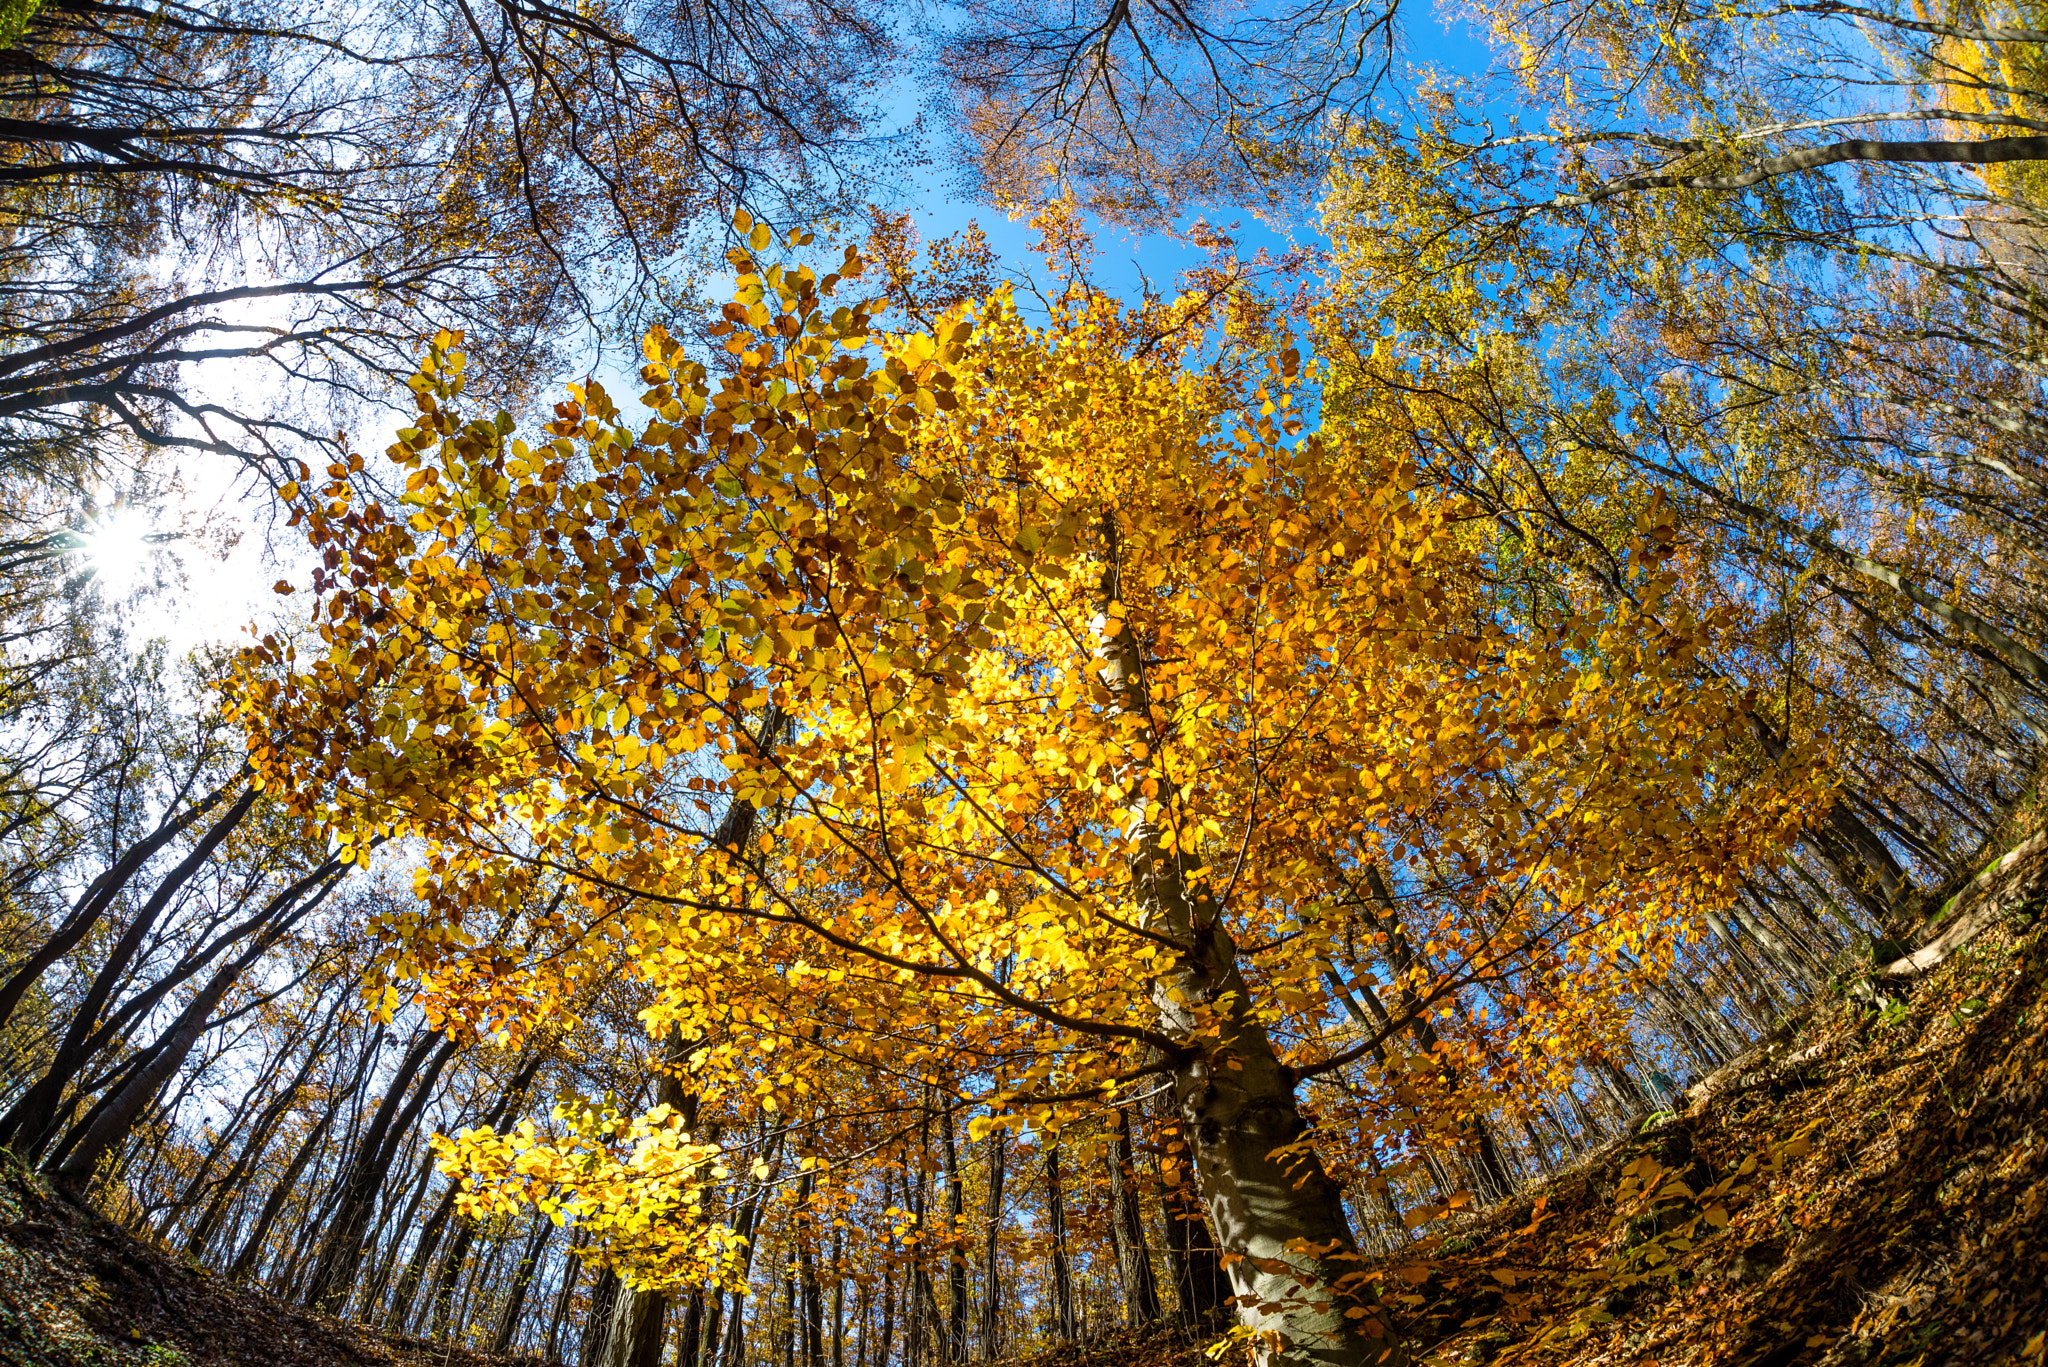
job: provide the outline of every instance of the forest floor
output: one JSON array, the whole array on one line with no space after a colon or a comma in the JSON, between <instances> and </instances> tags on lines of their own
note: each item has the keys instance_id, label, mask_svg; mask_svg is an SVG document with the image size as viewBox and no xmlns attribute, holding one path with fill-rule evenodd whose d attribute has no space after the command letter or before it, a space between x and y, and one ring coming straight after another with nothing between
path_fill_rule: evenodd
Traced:
<instances>
[{"instance_id":1,"label":"forest floor","mask_svg":"<svg viewBox=\"0 0 2048 1367\"><path fill-rule=\"evenodd\" d=\"M1640 1132L1499 1209L1417 1242L1410 1257L1386 1268L1387 1307L1427 1363L1659 1364L1663 1367L1915 1367L2048 1361L2048 933L2007 924L1981 937L1902 997L1830 1003L1740 1067L1684 1115L1651 1117Z\"/></svg>"},{"instance_id":2,"label":"forest floor","mask_svg":"<svg viewBox=\"0 0 2048 1367\"><path fill-rule=\"evenodd\" d=\"M1875 968L1785 1026L1696 1089L1685 1114L1650 1116L1633 1132L1492 1211L1453 1213L1425 1227L1403 1256L1380 1265L1382 1304L1422 1364L1529 1363L1592 1367L1937 1367L1996 1362L2048 1367L2048 922L2048 845L2036 843L2004 887L1958 897L1935 932L1974 916L1982 932L1933 970L1899 982ZM462 1351L391 1342L206 1274L44 1187L0 1155L0 1361L46 1367L427 1367L512 1367ZM1066 1346L1025 1360L1029 1367L1223 1367L1245 1357L1228 1339L1203 1343L1165 1327Z\"/></svg>"},{"instance_id":3,"label":"forest floor","mask_svg":"<svg viewBox=\"0 0 2048 1367\"><path fill-rule=\"evenodd\" d=\"M11 1156L0 1150L0 1362L15 1367L390 1367L530 1367L538 1359L493 1357L416 1342L394 1342L217 1277L134 1236L129 1231L28 1175Z\"/></svg>"}]
</instances>

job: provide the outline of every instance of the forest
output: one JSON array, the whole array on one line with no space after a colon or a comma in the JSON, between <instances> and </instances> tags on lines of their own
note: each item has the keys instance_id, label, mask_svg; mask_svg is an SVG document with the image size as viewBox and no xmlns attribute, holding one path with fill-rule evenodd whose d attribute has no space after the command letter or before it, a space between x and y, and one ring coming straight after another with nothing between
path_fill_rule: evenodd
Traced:
<instances>
[{"instance_id":1,"label":"forest","mask_svg":"<svg viewBox=\"0 0 2048 1367\"><path fill-rule=\"evenodd\" d=\"M2048 821L2048 11L2028 0L877 0L0 0L0 1360L46 1367L571 1367L1364 1367L1435 1363L1932 1364L2048 1362ZM193 576L234 549L245 601ZM167 625L204 607L230 624L203 639Z\"/></svg>"}]
</instances>

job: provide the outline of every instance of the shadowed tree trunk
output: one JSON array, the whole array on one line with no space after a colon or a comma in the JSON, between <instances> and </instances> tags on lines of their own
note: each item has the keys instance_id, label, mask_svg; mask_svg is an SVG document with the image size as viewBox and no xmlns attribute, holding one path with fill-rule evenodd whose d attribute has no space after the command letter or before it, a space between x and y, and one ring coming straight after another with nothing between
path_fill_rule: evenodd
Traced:
<instances>
[{"instance_id":1,"label":"shadowed tree trunk","mask_svg":"<svg viewBox=\"0 0 2048 1367\"><path fill-rule=\"evenodd\" d=\"M523 1315L525 1301L533 1278L556 1226L544 1215L536 1220L536 1227L513 1274L512 1281L488 1351L495 1355L502 1355L509 1351Z\"/></svg>"},{"instance_id":2,"label":"shadowed tree trunk","mask_svg":"<svg viewBox=\"0 0 2048 1367\"><path fill-rule=\"evenodd\" d=\"M59 1105L65 1091L91 1057L89 1042L102 1023L101 1017L120 982L161 915L249 811L257 795L253 787L246 790L195 844L186 857L165 876L110 950L79 1003L45 1073L0 1120L0 1141L24 1156L38 1156L67 1122Z\"/></svg>"},{"instance_id":3,"label":"shadowed tree trunk","mask_svg":"<svg viewBox=\"0 0 2048 1367\"><path fill-rule=\"evenodd\" d=\"M52 1156L59 1179L77 1187L88 1181L102 1158L113 1146L123 1141L144 1109L182 1065L209 1024L209 1016L246 972L290 928L320 904L347 871L337 858L329 860L269 903L251 922L264 925L256 939L242 954L219 967L156 1047L156 1056L87 1117L82 1135L66 1151L63 1145Z\"/></svg>"},{"instance_id":4,"label":"shadowed tree trunk","mask_svg":"<svg viewBox=\"0 0 2048 1367\"><path fill-rule=\"evenodd\" d=\"M217 807L243 779L239 774L236 779L211 793L130 847L116 862L97 877L78 898L71 913L0 987L0 1026L8 1021L24 996L56 962L82 942L141 867L188 828ZM244 813L255 794L247 790L237 804ZM241 820L238 812L229 826Z\"/></svg>"},{"instance_id":5,"label":"shadowed tree trunk","mask_svg":"<svg viewBox=\"0 0 2048 1367\"><path fill-rule=\"evenodd\" d=\"M306 1167L335 1118L361 1088L378 1052L377 1035L373 1030L350 1084L331 1099L306 1137L268 1198L255 1226L232 1266L230 1275L240 1280L252 1270L272 1227Z\"/></svg>"},{"instance_id":6,"label":"shadowed tree trunk","mask_svg":"<svg viewBox=\"0 0 2048 1367\"><path fill-rule=\"evenodd\" d=\"M694 1287L685 1306L677 1338L677 1367L696 1367L705 1336L706 1294L704 1287Z\"/></svg>"},{"instance_id":7,"label":"shadowed tree trunk","mask_svg":"<svg viewBox=\"0 0 2048 1367\"><path fill-rule=\"evenodd\" d=\"M1047 1237L1050 1258L1052 1327L1057 1342L1072 1343L1076 1337L1072 1278L1066 1243L1066 1226L1064 1193L1059 1162L1058 1138L1049 1136L1045 1140L1043 1160L1047 1193Z\"/></svg>"},{"instance_id":8,"label":"shadowed tree trunk","mask_svg":"<svg viewBox=\"0 0 2048 1367\"><path fill-rule=\"evenodd\" d=\"M363 1253L363 1240L379 1189L403 1139L418 1118L442 1069L461 1046L457 1040L444 1040L440 1030L424 1033L401 1062L341 1184L335 1210L306 1290L305 1303L313 1308L337 1314L350 1297Z\"/></svg>"},{"instance_id":9,"label":"shadowed tree trunk","mask_svg":"<svg viewBox=\"0 0 2048 1367\"><path fill-rule=\"evenodd\" d=\"M1127 1322L1134 1327L1153 1323L1160 1318L1161 1309L1145 1233L1142 1209L1133 1181L1133 1152L1128 1112L1120 1107L1116 1113L1117 1134L1108 1154L1111 1201L1110 1223L1125 1303Z\"/></svg>"},{"instance_id":10,"label":"shadowed tree trunk","mask_svg":"<svg viewBox=\"0 0 2048 1367\"><path fill-rule=\"evenodd\" d=\"M1174 1271L1176 1299L1184 1322L1191 1325L1205 1324L1232 1295L1195 1186L1187 1148L1177 1130L1169 1138L1168 1158L1170 1164L1162 1174L1163 1198L1169 1248Z\"/></svg>"},{"instance_id":11,"label":"shadowed tree trunk","mask_svg":"<svg viewBox=\"0 0 2048 1367\"><path fill-rule=\"evenodd\" d=\"M982 1356L985 1361L993 1361L999 1356L1001 1281L999 1273L998 1252L1002 1221L1007 1131L998 1127L989 1137L987 1210L983 1262L983 1296L980 1319Z\"/></svg>"},{"instance_id":12,"label":"shadowed tree trunk","mask_svg":"<svg viewBox=\"0 0 2048 1367\"><path fill-rule=\"evenodd\" d=\"M968 1301L968 1263L964 1232L964 1178L959 1166L952 1109L950 1105L943 1111L941 1131L947 1168L947 1207L949 1226L945 1247L947 1255L948 1312L946 1321L948 1361L958 1364L967 1361Z\"/></svg>"},{"instance_id":13,"label":"shadowed tree trunk","mask_svg":"<svg viewBox=\"0 0 2048 1367\"><path fill-rule=\"evenodd\" d=\"M578 1361L581 1367L599 1367L608 1348L611 1334L617 1323L617 1306L623 1288L615 1272L606 1267L599 1274L593 1286L591 1310L586 1325Z\"/></svg>"},{"instance_id":14,"label":"shadowed tree trunk","mask_svg":"<svg viewBox=\"0 0 2048 1367\"><path fill-rule=\"evenodd\" d=\"M666 1292L646 1290L631 1290L621 1287L610 1327L604 1333L604 1352L590 1361L594 1367L655 1367L660 1357L662 1334L669 1306ZM672 1037L654 1087L657 1104L669 1106L681 1117L683 1131L694 1133L698 1121L698 1097L684 1087L681 1076L702 1041L689 1041ZM736 824L729 814L728 825Z\"/></svg>"},{"instance_id":15,"label":"shadowed tree trunk","mask_svg":"<svg viewBox=\"0 0 2048 1367\"><path fill-rule=\"evenodd\" d=\"M249 1135L235 1163L221 1181L211 1202L186 1238L185 1252L196 1259L203 1253L222 1214L239 1194L249 1172L265 1151L274 1128L286 1113L316 1068L324 1059L323 1047L348 997L345 992L338 995L334 1008L326 1016L320 1032L306 1049L300 1068L291 1081L264 1109Z\"/></svg>"}]
</instances>

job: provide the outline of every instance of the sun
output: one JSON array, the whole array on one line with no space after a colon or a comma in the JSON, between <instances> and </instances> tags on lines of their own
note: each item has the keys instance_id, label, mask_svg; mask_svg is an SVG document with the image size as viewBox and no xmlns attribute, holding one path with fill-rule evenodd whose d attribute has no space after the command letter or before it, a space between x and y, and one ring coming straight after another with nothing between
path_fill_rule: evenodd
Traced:
<instances>
[{"instance_id":1,"label":"sun","mask_svg":"<svg viewBox=\"0 0 2048 1367\"><path fill-rule=\"evenodd\" d=\"M123 503L91 519L83 530L81 550L86 566L109 592L124 596L139 588L148 576L153 558L159 550L149 510Z\"/></svg>"}]
</instances>

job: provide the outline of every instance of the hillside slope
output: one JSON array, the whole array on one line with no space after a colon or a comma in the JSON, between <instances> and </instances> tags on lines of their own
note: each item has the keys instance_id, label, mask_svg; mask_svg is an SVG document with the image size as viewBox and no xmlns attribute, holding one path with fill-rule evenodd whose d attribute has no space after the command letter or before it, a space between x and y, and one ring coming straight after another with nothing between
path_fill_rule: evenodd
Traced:
<instances>
[{"instance_id":1,"label":"hillside slope","mask_svg":"<svg viewBox=\"0 0 2048 1367\"><path fill-rule=\"evenodd\" d=\"M394 1343L256 1291L225 1282L155 1249L123 1228L34 1180L0 1149L0 1361L15 1367L428 1367L513 1367L533 1359L502 1359L418 1343Z\"/></svg>"}]
</instances>

